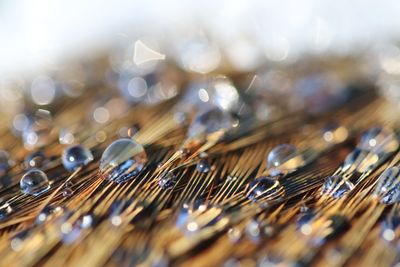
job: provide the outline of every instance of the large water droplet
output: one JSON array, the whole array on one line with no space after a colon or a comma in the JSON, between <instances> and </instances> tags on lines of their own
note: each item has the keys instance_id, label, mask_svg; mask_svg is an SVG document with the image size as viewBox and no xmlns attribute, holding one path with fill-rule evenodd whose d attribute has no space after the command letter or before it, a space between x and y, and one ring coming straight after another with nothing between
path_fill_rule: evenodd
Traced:
<instances>
[{"instance_id":1,"label":"large water droplet","mask_svg":"<svg viewBox=\"0 0 400 267\"><path fill-rule=\"evenodd\" d=\"M30 170L24 174L20 181L20 188L23 193L26 194L37 196L45 192L50 188L50 184L47 175L42 171L38 169L32 169Z\"/></svg>"},{"instance_id":2,"label":"large water droplet","mask_svg":"<svg viewBox=\"0 0 400 267\"><path fill-rule=\"evenodd\" d=\"M375 190L374 195L379 198L380 202L387 205L397 203L400 199L400 167L391 167L383 172L378 179L378 182Z\"/></svg>"},{"instance_id":3,"label":"large water droplet","mask_svg":"<svg viewBox=\"0 0 400 267\"><path fill-rule=\"evenodd\" d=\"M305 163L303 156L299 152L295 146L288 144L281 144L276 147L268 154L267 163L267 169L269 173L272 177L280 175L285 175L292 172L296 171L298 168L302 167Z\"/></svg>"},{"instance_id":4,"label":"large water droplet","mask_svg":"<svg viewBox=\"0 0 400 267\"><path fill-rule=\"evenodd\" d=\"M124 138L117 140L110 144L104 152L100 161L100 170L104 178L119 183L135 178L141 171L147 161L147 156L145 151L142 145L138 143L131 139Z\"/></svg>"},{"instance_id":5,"label":"large water droplet","mask_svg":"<svg viewBox=\"0 0 400 267\"><path fill-rule=\"evenodd\" d=\"M359 172L360 173L366 172L372 170L378 164L379 160L379 155L374 153L370 153L364 150L362 150L358 148L356 148L350 153L348 155L345 159L342 165L342 172L351 173L355 171Z\"/></svg>"},{"instance_id":6,"label":"large water droplet","mask_svg":"<svg viewBox=\"0 0 400 267\"><path fill-rule=\"evenodd\" d=\"M74 145L67 148L63 151L62 158L63 167L69 171L73 171L80 167L87 165L89 162L93 161L93 156L89 149L81 145Z\"/></svg>"},{"instance_id":7,"label":"large water droplet","mask_svg":"<svg viewBox=\"0 0 400 267\"><path fill-rule=\"evenodd\" d=\"M253 201L256 201L272 199L283 196L285 191L281 184L276 180L269 177L263 176L253 180L249 185L248 187L248 191L246 194L247 198Z\"/></svg>"},{"instance_id":8,"label":"large water droplet","mask_svg":"<svg viewBox=\"0 0 400 267\"><path fill-rule=\"evenodd\" d=\"M384 153L389 153L394 151L398 149L399 145L399 141L395 133L391 129L387 128L374 127L363 133L363 134L359 142L358 147L363 150L377 154Z\"/></svg>"},{"instance_id":9,"label":"large water droplet","mask_svg":"<svg viewBox=\"0 0 400 267\"><path fill-rule=\"evenodd\" d=\"M344 196L347 192L351 191L354 187L353 183L345 179L342 176L336 175L327 178L323 185L321 190L322 194L325 194L335 198L340 198Z\"/></svg>"}]
</instances>

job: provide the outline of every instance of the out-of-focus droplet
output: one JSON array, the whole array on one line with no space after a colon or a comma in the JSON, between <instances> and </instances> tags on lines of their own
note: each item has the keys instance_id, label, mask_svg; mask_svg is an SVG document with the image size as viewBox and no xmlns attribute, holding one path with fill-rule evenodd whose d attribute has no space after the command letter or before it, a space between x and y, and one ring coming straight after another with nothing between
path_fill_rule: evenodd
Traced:
<instances>
[{"instance_id":1,"label":"out-of-focus droplet","mask_svg":"<svg viewBox=\"0 0 400 267\"><path fill-rule=\"evenodd\" d=\"M335 198L340 198L353 189L354 187L353 183L352 183L341 176L337 175L335 175L327 178L324 183L321 190L322 194L328 195Z\"/></svg>"},{"instance_id":2,"label":"out-of-focus droplet","mask_svg":"<svg viewBox=\"0 0 400 267\"><path fill-rule=\"evenodd\" d=\"M56 94L56 87L54 82L50 77L44 76L39 76L32 82L31 89L31 96L34 103L38 105L47 105L51 103L52 103L55 98Z\"/></svg>"},{"instance_id":3,"label":"out-of-focus droplet","mask_svg":"<svg viewBox=\"0 0 400 267\"><path fill-rule=\"evenodd\" d=\"M43 151L39 150L28 155L24 160L24 168L27 169L36 168L40 168L44 166L48 159L47 158Z\"/></svg>"},{"instance_id":4,"label":"out-of-focus droplet","mask_svg":"<svg viewBox=\"0 0 400 267\"><path fill-rule=\"evenodd\" d=\"M25 194L37 196L47 191L50 187L50 183L46 174L42 171L38 169L34 168L26 172L23 176L20 181L20 187L21 191Z\"/></svg>"},{"instance_id":5,"label":"out-of-focus droplet","mask_svg":"<svg viewBox=\"0 0 400 267\"><path fill-rule=\"evenodd\" d=\"M24 146L28 149L32 149L41 147L47 145L51 140L51 133L53 129L53 125L51 115L49 111L43 110L38 110L33 118L27 127L23 132L22 138L23 136Z\"/></svg>"},{"instance_id":6,"label":"out-of-focus droplet","mask_svg":"<svg viewBox=\"0 0 400 267\"><path fill-rule=\"evenodd\" d=\"M230 228L227 233L228 235L229 240L233 243L237 243L240 239L242 237L242 233L238 228L234 227L232 228Z\"/></svg>"},{"instance_id":7,"label":"out-of-focus droplet","mask_svg":"<svg viewBox=\"0 0 400 267\"><path fill-rule=\"evenodd\" d=\"M246 234L249 239L254 242L260 242L262 238L268 237L271 236L274 232L274 230L272 226L261 221L255 220L257 219L253 219L246 225L245 232Z\"/></svg>"},{"instance_id":8,"label":"out-of-focus droplet","mask_svg":"<svg viewBox=\"0 0 400 267\"><path fill-rule=\"evenodd\" d=\"M0 176L4 175L9 169L13 163L9 156L8 152L7 152L4 150L0 150Z\"/></svg>"},{"instance_id":9,"label":"out-of-focus droplet","mask_svg":"<svg viewBox=\"0 0 400 267\"><path fill-rule=\"evenodd\" d=\"M69 171L73 171L80 167L84 166L93 161L93 156L89 149L81 145L74 145L64 149L62 156L62 161L64 168L68 170Z\"/></svg>"},{"instance_id":10,"label":"out-of-focus droplet","mask_svg":"<svg viewBox=\"0 0 400 267\"><path fill-rule=\"evenodd\" d=\"M134 54L133 60L136 65L141 65L150 61L159 60L163 60L165 59L165 55L152 49L148 46L142 41L138 39L135 43Z\"/></svg>"},{"instance_id":11,"label":"out-of-focus droplet","mask_svg":"<svg viewBox=\"0 0 400 267\"><path fill-rule=\"evenodd\" d=\"M399 145L399 141L397 136L392 129L386 128L375 127L370 129L363 133L359 142L358 147L359 148L366 151L376 153L374 154L388 153L393 152L398 149Z\"/></svg>"},{"instance_id":12,"label":"out-of-focus droplet","mask_svg":"<svg viewBox=\"0 0 400 267\"><path fill-rule=\"evenodd\" d=\"M6 202L0 205L0 221L7 218L9 214L11 214L13 211L13 209L11 205L9 204L11 203Z\"/></svg>"},{"instance_id":13,"label":"out-of-focus droplet","mask_svg":"<svg viewBox=\"0 0 400 267\"><path fill-rule=\"evenodd\" d=\"M378 164L379 160L379 155L374 153L370 153L364 150L362 150L358 148L357 148L352 151L352 152L348 154L344 161L342 165L342 172L351 173L355 171L362 173L372 170Z\"/></svg>"},{"instance_id":14,"label":"out-of-focus droplet","mask_svg":"<svg viewBox=\"0 0 400 267\"><path fill-rule=\"evenodd\" d=\"M49 205L48 205L40 212L36 219L36 222L39 224L44 222L48 220L51 216L62 212L63 210L63 208L59 206Z\"/></svg>"},{"instance_id":15,"label":"out-of-focus droplet","mask_svg":"<svg viewBox=\"0 0 400 267\"><path fill-rule=\"evenodd\" d=\"M273 177L281 175L285 175L292 172L296 171L297 169L301 167L305 164L303 156L300 154L295 146L288 144L281 144L276 147L268 154L267 163L267 169L270 175Z\"/></svg>"},{"instance_id":16,"label":"out-of-focus droplet","mask_svg":"<svg viewBox=\"0 0 400 267\"><path fill-rule=\"evenodd\" d=\"M349 135L347 128L336 123L330 123L323 129L322 136L324 140L328 143L333 144L337 144L341 143L347 139Z\"/></svg>"},{"instance_id":17,"label":"out-of-focus droplet","mask_svg":"<svg viewBox=\"0 0 400 267\"><path fill-rule=\"evenodd\" d=\"M285 192L284 189L278 180L270 178L270 177L263 176L253 180L249 185L247 190L249 191L246 194L247 198L253 201L259 201L278 198L283 196Z\"/></svg>"},{"instance_id":18,"label":"out-of-focus droplet","mask_svg":"<svg viewBox=\"0 0 400 267\"><path fill-rule=\"evenodd\" d=\"M118 183L126 181L134 178L140 173L144 166L147 161L147 156L145 151L142 145L131 139L123 138L115 141L107 147L102 156L100 162L100 170L104 178L108 180L114 181Z\"/></svg>"},{"instance_id":19,"label":"out-of-focus droplet","mask_svg":"<svg viewBox=\"0 0 400 267\"><path fill-rule=\"evenodd\" d=\"M386 170L379 176L375 191L374 192L374 196L376 196L382 204L390 205L396 203L400 200L400 167L391 167Z\"/></svg>"},{"instance_id":20,"label":"out-of-focus droplet","mask_svg":"<svg viewBox=\"0 0 400 267\"><path fill-rule=\"evenodd\" d=\"M196 170L201 173L207 173L211 170L211 166L209 161L207 160L209 159L201 159L197 164L196 166Z\"/></svg>"},{"instance_id":21,"label":"out-of-focus droplet","mask_svg":"<svg viewBox=\"0 0 400 267\"><path fill-rule=\"evenodd\" d=\"M219 136L219 135L223 135L227 131L232 128L232 117L229 113L224 111L219 108L215 107L200 113L195 117L193 121L188 130L187 138L191 139L192 138L200 140L206 140L207 136L215 134Z\"/></svg>"},{"instance_id":22,"label":"out-of-focus droplet","mask_svg":"<svg viewBox=\"0 0 400 267\"><path fill-rule=\"evenodd\" d=\"M69 130L66 128L61 128L59 134L59 140L60 144L66 145L70 145L70 144L74 143L75 138L73 133Z\"/></svg>"},{"instance_id":23,"label":"out-of-focus droplet","mask_svg":"<svg viewBox=\"0 0 400 267\"><path fill-rule=\"evenodd\" d=\"M108 109L104 107L101 106L94 109L93 113L93 117L94 121L98 123L103 124L108 122L110 118L110 113Z\"/></svg>"},{"instance_id":24,"label":"out-of-focus droplet","mask_svg":"<svg viewBox=\"0 0 400 267\"><path fill-rule=\"evenodd\" d=\"M163 189L169 189L173 187L176 181L176 177L172 172L168 172L163 175L162 175L158 181L158 185Z\"/></svg>"},{"instance_id":25,"label":"out-of-focus droplet","mask_svg":"<svg viewBox=\"0 0 400 267\"><path fill-rule=\"evenodd\" d=\"M381 236L384 240L389 242L394 241L397 237L398 239L398 231L397 231L400 225L400 217L397 215L388 215L382 223L381 226Z\"/></svg>"}]
</instances>

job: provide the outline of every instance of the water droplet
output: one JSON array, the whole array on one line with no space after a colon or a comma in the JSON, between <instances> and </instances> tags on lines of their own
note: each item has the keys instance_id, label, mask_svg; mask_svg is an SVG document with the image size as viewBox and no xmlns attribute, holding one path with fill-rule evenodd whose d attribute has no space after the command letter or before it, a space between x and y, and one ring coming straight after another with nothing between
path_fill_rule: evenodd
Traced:
<instances>
[{"instance_id":1,"label":"water droplet","mask_svg":"<svg viewBox=\"0 0 400 267\"><path fill-rule=\"evenodd\" d=\"M376 167L379 161L379 156L376 154L367 152L367 151L356 148L346 157L342 165L342 172L351 173L355 171L361 173L369 171Z\"/></svg>"},{"instance_id":2,"label":"water droplet","mask_svg":"<svg viewBox=\"0 0 400 267\"><path fill-rule=\"evenodd\" d=\"M389 242L393 241L396 237L398 234L395 233L400 225L400 217L396 215L388 215L382 223L381 226L381 237L385 240Z\"/></svg>"},{"instance_id":3,"label":"water droplet","mask_svg":"<svg viewBox=\"0 0 400 267\"><path fill-rule=\"evenodd\" d=\"M292 172L296 171L298 168L302 167L305 163L303 156L300 154L295 146L288 144L281 144L276 147L268 154L267 163L267 167L269 174L273 177L280 175L285 175Z\"/></svg>"},{"instance_id":4,"label":"water droplet","mask_svg":"<svg viewBox=\"0 0 400 267\"><path fill-rule=\"evenodd\" d=\"M354 184L349 181L338 175L334 175L327 178L324 183L321 190L322 194L325 194L335 198L339 198L343 197L343 196L354 188Z\"/></svg>"},{"instance_id":5,"label":"water droplet","mask_svg":"<svg viewBox=\"0 0 400 267\"><path fill-rule=\"evenodd\" d=\"M274 230L272 226L263 222L253 219L246 225L245 232L248 238L254 242L260 242L262 238L269 237L274 233Z\"/></svg>"},{"instance_id":6,"label":"water droplet","mask_svg":"<svg viewBox=\"0 0 400 267\"><path fill-rule=\"evenodd\" d=\"M13 208L11 207L10 203L6 202L0 206L0 221L6 218L7 218L7 216L13 212Z\"/></svg>"},{"instance_id":7,"label":"water droplet","mask_svg":"<svg viewBox=\"0 0 400 267\"><path fill-rule=\"evenodd\" d=\"M68 188L65 188L62 192L63 197L68 198L72 196L74 192L71 188L67 187Z\"/></svg>"},{"instance_id":8,"label":"water droplet","mask_svg":"<svg viewBox=\"0 0 400 267\"><path fill-rule=\"evenodd\" d=\"M37 151L33 153L32 153L26 157L24 161L24 165L25 169L38 168L40 168L44 166L47 161L47 159L45 155L42 151Z\"/></svg>"},{"instance_id":9,"label":"water droplet","mask_svg":"<svg viewBox=\"0 0 400 267\"><path fill-rule=\"evenodd\" d=\"M59 213L63 212L63 208L59 206L49 205L43 209L37 217L36 219L36 223L40 224L48 220L49 220L50 217L56 214L61 214Z\"/></svg>"},{"instance_id":10,"label":"water droplet","mask_svg":"<svg viewBox=\"0 0 400 267\"><path fill-rule=\"evenodd\" d=\"M24 174L20 181L20 188L23 193L26 194L37 196L45 192L50 188L50 184L47 175L42 171L38 169L35 168L30 170Z\"/></svg>"},{"instance_id":11,"label":"water droplet","mask_svg":"<svg viewBox=\"0 0 400 267\"><path fill-rule=\"evenodd\" d=\"M73 171L81 167L86 165L92 161L93 161L93 156L89 149L81 145L74 145L64 149L62 156L62 161L64 168L68 170L69 171Z\"/></svg>"},{"instance_id":12,"label":"water droplet","mask_svg":"<svg viewBox=\"0 0 400 267\"><path fill-rule=\"evenodd\" d=\"M60 144L69 145L74 143L75 138L72 132L72 131L69 130L65 128L62 128L59 133L59 140Z\"/></svg>"},{"instance_id":13,"label":"water droplet","mask_svg":"<svg viewBox=\"0 0 400 267\"><path fill-rule=\"evenodd\" d=\"M391 129L387 128L374 127L370 129L363 133L359 142L358 147L359 148L366 151L376 153L374 154L388 153L392 152L398 149L399 145L399 141L397 136Z\"/></svg>"},{"instance_id":14,"label":"water droplet","mask_svg":"<svg viewBox=\"0 0 400 267\"><path fill-rule=\"evenodd\" d=\"M229 240L233 243L237 243L240 239L242 237L242 233L241 232L237 227L232 227L234 228L230 228L227 233L228 235Z\"/></svg>"},{"instance_id":15,"label":"water droplet","mask_svg":"<svg viewBox=\"0 0 400 267\"><path fill-rule=\"evenodd\" d=\"M51 140L51 134L53 127L53 125L50 112L45 110L39 110L36 112L34 117L24 131L22 136L23 138L24 146L28 149L32 149L42 147L48 144Z\"/></svg>"},{"instance_id":16,"label":"water droplet","mask_svg":"<svg viewBox=\"0 0 400 267\"><path fill-rule=\"evenodd\" d=\"M198 139L204 141L211 135L215 135L219 137L227 131L232 128L232 117L229 113L222 110L220 108L214 107L198 114L194 119L189 128L187 136L190 139Z\"/></svg>"},{"instance_id":17,"label":"water droplet","mask_svg":"<svg viewBox=\"0 0 400 267\"><path fill-rule=\"evenodd\" d=\"M176 181L176 176L171 172L167 172L166 174L162 175L160 179L158 180L158 184L161 188L166 190L167 189L171 189L174 185Z\"/></svg>"},{"instance_id":18,"label":"water droplet","mask_svg":"<svg viewBox=\"0 0 400 267\"><path fill-rule=\"evenodd\" d=\"M6 173L13 163L10 159L8 152L7 152L4 150L0 150L0 176L4 175Z\"/></svg>"},{"instance_id":19,"label":"water droplet","mask_svg":"<svg viewBox=\"0 0 400 267\"><path fill-rule=\"evenodd\" d=\"M207 173L211 170L211 166L208 160L206 159L202 159L197 163L196 168L196 170L201 173Z\"/></svg>"},{"instance_id":20,"label":"water droplet","mask_svg":"<svg viewBox=\"0 0 400 267\"><path fill-rule=\"evenodd\" d=\"M396 203L400 200L400 167L391 167L386 170L382 173L378 179L378 182L374 194L377 198L378 197L381 203L388 205Z\"/></svg>"},{"instance_id":21,"label":"water droplet","mask_svg":"<svg viewBox=\"0 0 400 267\"><path fill-rule=\"evenodd\" d=\"M324 140L328 143L333 144L337 144L341 143L347 139L349 135L347 128L337 123L329 123L323 130L323 131L322 135Z\"/></svg>"},{"instance_id":22,"label":"water droplet","mask_svg":"<svg viewBox=\"0 0 400 267\"><path fill-rule=\"evenodd\" d=\"M138 143L131 139L122 138L117 140L110 144L104 152L100 161L100 170L104 178L119 183L135 178L141 171L147 161L147 156L145 151L142 145Z\"/></svg>"},{"instance_id":23,"label":"water droplet","mask_svg":"<svg viewBox=\"0 0 400 267\"><path fill-rule=\"evenodd\" d=\"M273 199L284 196L284 189L280 183L276 180L269 177L263 176L253 180L249 185L248 187L248 191L246 194L247 198L253 201L257 201Z\"/></svg>"}]
</instances>

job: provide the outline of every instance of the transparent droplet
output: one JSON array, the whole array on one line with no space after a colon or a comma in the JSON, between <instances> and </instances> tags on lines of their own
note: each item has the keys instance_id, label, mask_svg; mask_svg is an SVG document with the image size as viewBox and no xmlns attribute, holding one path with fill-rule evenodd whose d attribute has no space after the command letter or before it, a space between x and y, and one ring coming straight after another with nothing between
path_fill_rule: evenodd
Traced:
<instances>
[{"instance_id":1,"label":"transparent droplet","mask_svg":"<svg viewBox=\"0 0 400 267\"><path fill-rule=\"evenodd\" d=\"M247 190L249 191L246 194L247 198L253 201L258 201L279 198L277 197L282 197L284 194L284 189L280 183L276 180L269 177L263 176L253 180L249 185Z\"/></svg>"},{"instance_id":2,"label":"transparent droplet","mask_svg":"<svg viewBox=\"0 0 400 267\"><path fill-rule=\"evenodd\" d=\"M267 169L270 175L273 177L280 175L285 175L292 172L296 171L297 169L301 167L305 164L303 156L299 152L295 146L288 144L281 144L276 147L268 154L267 163Z\"/></svg>"},{"instance_id":3,"label":"transparent droplet","mask_svg":"<svg viewBox=\"0 0 400 267\"><path fill-rule=\"evenodd\" d=\"M9 153L4 150L0 150L0 176L4 175L9 169L13 163L11 159L10 161Z\"/></svg>"},{"instance_id":4,"label":"transparent droplet","mask_svg":"<svg viewBox=\"0 0 400 267\"><path fill-rule=\"evenodd\" d=\"M360 173L366 172L372 170L378 164L379 160L380 159L378 154L368 152L359 148L356 148L350 153L348 155L345 159L342 165L342 172L352 173L352 172L356 171Z\"/></svg>"},{"instance_id":5,"label":"transparent droplet","mask_svg":"<svg viewBox=\"0 0 400 267\"><path fill-rule=\"evenodd\" d=\"M9 202L7 202L3 203L0 207L0 221L7 218L13 211L13 209Z\"/></svg>"},{"instance_id":6,"label":"transparent droplet","mask_svg":"<svg viewBox=\"0 0 400 267\"><path fill-rule=\"evenodd\" d=\"M194 119L188 130L187 138L196 138L202 140L206 140L207 136L215 134L218 135L222 135L227 131L232 128L233 121L232 117L229 113L222 110L220 108L214 107L198 114Z\"/></svg>"},{"instance_id":7,"label":"transparent droplet","mask_svg":"<svg viewBox=\"0 0 400 267\"><path fill-rule=\"evenodd\" d=\"M379 198L380 202L384 204L388 205L396 203L400 200L400 167L391 167L383 172L378 179L378 183L374 192L374 195Z\"/></svg>"},{"instance_id":8,"label":"transparent droplet","mask_svg":"<svg viewBox=\"0 0 400 267\"><path fill-rule=\"evenodd\" d=\"M323 131L322 135L324 140L328 143L333 144L337 144L341 143L347 139L349 135L347 128L337 123L329 123L323 130Z\"/></svg>"},{"instance_id":9,"label":"transparent droplet","mask_svg":"<svg viewBox=\"0 0 400 267\"><path fill-rule=\"evenodd\" d=\"M38 169L34 168L26 172L23 176L20 181L20 188L23 193L26 194L37 196L45 192L50 188L50 184L47 175L42 171Z\"/></svg>"},{"instance_id":10,"label":"transparent droplet","mask_svg":"<svg viewBox=\"0 0 400 267\"><path fill-rule=\"evenodd\" d=\"M68 188L63 189L62 193L63 197L68 198L72 196L74 192L71 188L67 187Z\"/></svg>"},{"instance_id":11,"label":"transparent droplet","mask_svg":"<svg viewBox=\"0 0 400 267\"><path fill-rule=\"evenodd\" d=\"M201 173L207 173L211 170L211 166L209 161L206 159L202 159L197 163L196 168L196 170Z\"/></svg>"},{"instance_id":12,"label":"transparent droplet","mask_svg":"<svg viewBox=\"0 0 400 267\"><path fill-rule=\"evenodd\" d=\"M247 236L251 241L256 242L260 242L262 238L268 237L272 235L274 231L273 227L268 224L264 223L264 222L253 219L246 225L245 230L245 232Z\"/></svg>"},{"instance_id":13,"label":"transparent droplet","mask_svg":"<svg viewBox=\"0 0 400 267\"><path fill-rule=\"evenodd\" d=\"M376 153L374 154L388 153L392 152L398 149L399 145L399 141L397 136L392 129L386 128L375 127L370 129L363 133L358 145L358 149L359 148L366 151Z\"/></svg>"},{"instance_id":14,"label":"transparent droplet","mask_svg":"<svg viewBox=\"0 0 400 267\"><path fill-rule=\"evenodd\" d=\"M160 179L158 181L158 185L163 189L169 189L173 187L176 181L176 176L171 172L167 172L166 174L162 175Z\"/></svg>"},{"instance_id":15,"label":"transparent droplet","mask_svg":"<svg viewBox=\"0 0 400 267\"><path fill-rule=\"evenodd\" d=\"M176 226L180 228L184 227L187 222L187 220L189 217L189 215L194 213L195 211L200 210L204 210L206 207L203 200L201 199L196 199L196 200L189 203L184 203L180 209L176 220Z\"/></svg>"},{"instance_id":16,"label":"transparent droplet","mask_svg":"<svg viewBox=\"0 0 400 267\"><path fill-rule=\"evenodd\" d=\"M237 243L240 239L242 236L242 232L236 227L232 227L234 228L230 228L227 233L228 235L229 240L233 243Z\"/></svg>"},{"instance_id":17,"label":"transparent droplet","mask_svg":"<svg viewBox=\"0 0 400 267\"><path fill-rule=\"evenodd\" d=\"M38 110L33 118L27 127L23 132L23 138L24 146L28 149L33 149L45 146L51 141L51 134L53 127L53 125L50 112L45 110Z\"/></svg>"},{"instance_id":18,"label":"transparent droplet","mask_svg":"<svg viewBox=\"0 0 400 267\"><path fill-rule=\"evenodd\" d=\"M34 152L27 156L24 160L24 165L25 169L38 168L39 168L43 167L48 160L44 153L44 152L39 150L39 151Z\"/></svg>"},{"instance_id":19,"label":"transparent droplet","mask_svg":"<svg viewBox=\"0 0 400 267\"><path fill-rule=\"evenodd\" d=\"M336 175L327 178L324 183L321 190L322 194L328 195L335 198L340 198L353 189L354 187L353 183L345 179L342 176Z\"/></svg>"},{"instance_id":20,"label":"transparent droplet","mask_svg":"<svg viewBox=\"0 0 400 267\"><path fill-rule=\"evenodd\" d=\"M104 152L100 161L100 170L104 178L119 183L135 178L142 170L144 166L147 161L147 156L145 151L142 145L138 143L131 139L123 138L117 140L110 144Z\"/></svg>"},{"instance_id":21,"label":"transparent droplet","mask_svg":"<svg viewBox=\"0 0 400 267\"><path fill-rule=\"evenodd\" d=\"M92 161L93 161L93 156L89 149L81 145L74 145L64 149L62 156L62 161L64 168L68 170L69 171L73 171L81 167L86 165Z\"/></svg>"},{"instance_id":22,"label":"transparent droplet","mask_svg":"<svg viewBox=\"0 0 400 267\"><path fill-rule=\"evenodd\" d=\"M381 226L381 237L385 240L389 242L390 242L396 239L397 236L398 238L398 233L396 233L400 225L400 217L397 215L388 215L382 223Z\"/></svg>"},{"instance_id":23,"label":"transparent droplet","mask_svg":"<svg viewBox=\"0 0 400 267\"><path fill-rule=\"evenodd\" d=\"M60 130L59 135L59 140L60 144L69 145L74 143L75 138L73 133L69 130L65 128L64 128Z\"/></svg>"},{"instance_id":24,"label":"transparent droplet","mask_svg":"<svg viewBox=\"0 0 400 267\"><path fill-rule=\"evenodd\" d=\"M36 219L36 222L39 224L44 222L50 219L50 217L56 214L61 214L59 213L63 212L63 208L59 206L49 205L48 205L40 212Z\"/></svg>"}]
</instances>

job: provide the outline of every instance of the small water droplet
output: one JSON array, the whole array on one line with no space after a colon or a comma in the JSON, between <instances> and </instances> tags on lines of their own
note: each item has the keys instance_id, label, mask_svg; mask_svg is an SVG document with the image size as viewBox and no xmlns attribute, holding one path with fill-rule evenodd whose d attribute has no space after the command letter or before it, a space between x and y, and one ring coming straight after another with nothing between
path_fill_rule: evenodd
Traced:
<instances>
[{"instance_id":1,"label":"small water droplet","mask_svg":"<svg viewBox=\"0 0 400 267\"><path fill-rule=\"evenodd\" d=\"M391 167L386 170L379 176L377 185L375 190L374 195L379 198L380 202L384 204L388 205L396 203L400 200L400 167Z\"/></svg>"},{"instance_id":2,"label":"small water droplet","mask_svg":"<svg viewBox=\"0 0 400 267\"><path fill-rule=\"evenodd\" d=\"M227 233L228 235L229 240L233 243L237 243L240 239L242 236L242 232L236 227L232 227L234 228L230 228Z\"/></svg>"},{"instance_id":3,"label":"small water droplet","mask_svg":"<svg viewBox=\"0 0 400 267\"><path fill-rule=\"evenodd\" d=\"M6 202L4 203L0 206L0 221L8 217L8 215L12 213L13 211L13 209L11 205L9 204L11 203Z\"/></svg>"},{"instance_id":4,"label":"small water droplet","mask_svg":"<svg viewBox=\"0 0 400 267\"><path fill-rule=\"evenodd\" d=\"M363 133L359 142L358 147L359 148L366 151L376 153L374 154L388 153L392 152L398 149L399 145L399 141L398 138L392 129L386 128L375 127L370 129Z\"/></svg>"},{"instance_id":5,"label":"small water droplet","mask_svg":"<svg viewBox=\"0 0 400 267\"><path fill-rule=\"evenodd\" d=\"M22 134L24 145L27 149L32 149L42 147L46 145L50 142L51 138L51 134L53 126L51 115L49 111L43 110L38 110L35 114L34 118L31 121Z\"/></svg>"},{"instance_id":6,"label":"small water droplet","mask_svg":"<svg viewBox=\"0 0 400 267\"><path fill-rule=\"evenodd\" d=\"M382 223L381 226L381 237L385 240L389 242L393 241L398 235L397 233L396 235L397 230L400 225L400 217L396 215L388 215Z\"/></svg>"},{"instance_id":7,"label":"small water droplet","mask_svg":"<svg viewBox=\"0 0 400 267\"><path fill-rule=\"evenodd\" d=\"M292 172L296 171L298 168L302 167L305 163L303 158L301 154L300 154L295 146L288 144L281 144L276 147L268 154L267 163L267 167L269 174L273 177L281 175L285 175Z\"/></svg>"},{"instance_id":8,"label":"small water droplet","mask_svg":"<svg viewBox=\"0 0 400 267\"><path fill-rule=\"evenodd\" d=\"M69 171L73 171L81 167L86 165L92 161L93 161L93 156L89 149L81 145L74 145L64 149L62 156L62 161L64 168L68 170Z\"/></svg>"},{"instance_id":9,"label":"small water droplet","mask_svg":"<svg viewBox=\"0 0 400 267\"><path fill-rule=\"evenodd\" d=\"M158 184L161 188L166 190L167 189L171 189L174 185L176 181L176 176L171 172L167 172L166 174L162 175L160 179L158 180Z\"/></svg>"},{"instance_id":10,"label":"small water droplet","mask_svg":"<svg viewBox=\"0 0 400 267\"><path fill-rule=\"evenodd\" d=\"M246 194L247 198L253 201L257 201L273 199L284 196L284 189L280 183L276 180L269 177L263 176L258 178L257 178L250 182L248 187L248 191Z\"/></svg>"},{"instance_id":11,"label":"small water droplet","mask_svg":"<svg viewBox=\"0 0 400 267\"><path fill-rule=\"evenodd\" d=\"M340 198L353 189L354 187L353 183L345 179L342 176L336 175L327 178L324 183L321 190L322 194L328 195L334 198Z\"/></svg>"},{"instance_id":12,"label":"small water droplet","mask_svg":"<svg viewBox=\"0 0 400 267\"><path fill-rule=\"evenodd\" d=\"M206 159L202 159L197 163L196 168L196 170L201 173L207 173L211 170L211 166L208 160Z\"/></svg>"},{"instance_id":13,"label":"small water droplet","mask_svg":"<svg viewBox=\"0 0 400 267\"><path fill-rule=\"evenodd\" d=\"M71 188L68 187L66 188L62 191L62 194L64 198L68 198L72 196L74 192Z\"/></svg>"},{"instance_id":14,"label":"small water droplet","mask_svg":"<svg viewBox=\"0 0 400 267\"><path fill-rule=\"evenodd\" d=\"M48 205L40 212L36 219L36 223L40 224L48 220L49 220L50 217L56 214L61 214L59 213L63 212L63 208L59 206L49 205Z\"/></svg>"},{"instance_id":15,"label":"small water droplet","mask_svg":"<svg viewBox=\"0 0 400 267\"><path fill-rule=\"evenodd\" d=\"M249 239L254 242L260 242L262 238L269 237L274 233L274 230L272 226L268 224L261 221L255 220L257 219L253 219L246 225L245 232L246 234Z\"/></svg>"},{"instance_id":16,"label":"small water droplet","mask_svg":"<svg viewBox=\"0 0 400 267\"><path fill-rule=\"evenodd\" d=\"M135 178L142 170L144 166L147 161L147 156L145 151L142 145L138 143L131 139L122 138L111 143L104 152L100 161L100 170L104 178L119 183Z\"/></svg>"},{"instance_id":17,"label":"small water droplet","mask_svg":"<svg viewBox=\"0 0 400 267\"><path fill-rule=\"evenodd\" d=\"M59 134L59 140L60 144L68 145L73 144L75 139L74 135L71 131L66 128L61 128Z\"/></svg>"},{"instance_id":18,"label":"small water droplet","mask_svg":"<svg viewBox=\"0 0 400 267\"><path fill-rule=\"evenodd\" d=\"M24 165L25 169L38 168L42 168L48 160L44 153L45 152L43 152L39 150L27 156L24 161Z\"/></svg>"},{"instance_id":19,"label":"small water droplet","mask_svg":"<svg viewBox=\"0 0 400 267\"><path fill-rule=\"evenodd\" d=\"M42 171L38 169L34 168L26 172L23 176L20 181L20 188L23 193L26 194L37 196L47 191L50 187L50 183L46 174Z\"/></svg>"},{"instance_id":20,"label":"small water droplet","mask_svg":"<svg viewBox=\"0 0 400 267\"><path fill-rule=\"evenodd\" d=\"M349 135L349 133L346 127L340 125L340 124L334 122L329 124L323 129L322 138L328 143L333 144L337 144L341 143L347 139Z\"/></svg>"}]
</instances>

